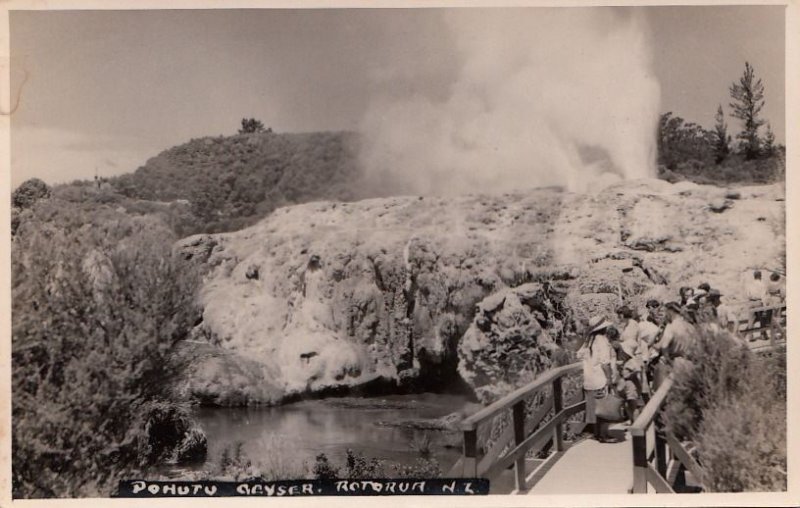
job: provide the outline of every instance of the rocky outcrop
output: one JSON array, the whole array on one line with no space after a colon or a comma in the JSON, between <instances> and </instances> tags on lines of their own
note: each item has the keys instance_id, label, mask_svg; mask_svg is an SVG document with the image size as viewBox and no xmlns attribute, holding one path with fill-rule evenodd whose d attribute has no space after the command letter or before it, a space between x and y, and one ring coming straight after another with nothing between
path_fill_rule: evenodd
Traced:
<instances>
[{"instance_id":1,"label":"rocky outcrop","mask_svg":"<svg viewBox=\"0 0 800 508\"><path fill-rule=\"evenodd\" d=\"M204 309L201 337L207 337L226 353L224 361L212 355L198 365L192 386L202 386L203 399L220 403L275 403L293 394L363 384L382 378L405 388L417 385L442 388L465 381L488 400L513 387L552 361L551 353L565 335L579 333L592 313L609 312L623 302L638 307L649 297L672 297L679 286L710 282L736 303L742 271L754 266L776 266L782 253L784 197L779 186L736 188L741 197L722 209L711 205L731 193L729 189L649 180L617 184L592 195L572 194L549 188L498 196L468 196L456 198L396 197L349 203L319 202L280 209L253 227L233 233L186 238L178 247L186 259L205 265L207 273L201 296ZM229 377L249 392L241 398L230 393ZM238 363L236 370L220 366L227 362Z\"/></svg>"}]
</instances>

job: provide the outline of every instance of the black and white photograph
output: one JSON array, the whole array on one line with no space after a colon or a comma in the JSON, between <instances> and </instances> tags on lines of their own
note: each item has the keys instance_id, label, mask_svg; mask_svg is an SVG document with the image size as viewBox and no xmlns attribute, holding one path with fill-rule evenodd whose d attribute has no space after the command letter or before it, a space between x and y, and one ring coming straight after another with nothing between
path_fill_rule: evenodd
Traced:
<instances>
[{"instance_id":1,"label":"black and white photograph","mask_svg":"<svg viewBox=\"0 0 800 508\"><path fill-rule=\"evenodd\" d=\"M412 503L598 506L688 503L796 505L800 499L790 480L791 420L787 264L787 216L797 137L797 73L791 57L796 4L567 6L412 3L335 5L203 3L87 5L54 1L7 5L2 108L8 149L2 171L8 202L3 241L4 345L3 505L21 500L79 498L193 498L230 498L301 497L312 505L351 502Z\"/></svg>"}]
</instances>

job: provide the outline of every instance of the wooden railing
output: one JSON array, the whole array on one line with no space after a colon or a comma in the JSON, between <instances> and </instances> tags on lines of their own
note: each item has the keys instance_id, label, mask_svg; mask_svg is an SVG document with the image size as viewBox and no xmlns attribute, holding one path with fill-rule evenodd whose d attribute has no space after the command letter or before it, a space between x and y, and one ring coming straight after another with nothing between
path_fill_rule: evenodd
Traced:
<instances>
[{"instance_id":1,"label":"wooden railing","mask_svg":"<svg viewBox=\"0 0 800 508\"><path fill-rule=\"evenodd\" d=\"M585 409L585 401L581 400L565 407L562 378L582 371L581 362L568 365L549 370L527 385L513 392L469 417L460 424L463 435L463 455L451 470L448 477L493 478L513 464L516 489L518 493L527 490L526 454L539 452L552 441L554 453L564 451L564 425L568 418ZM505 426L497 438L491 439L490 433L497 430L497 419L506 416L511 409L511 422ZM544 395L549 387L552 391L539 406L528 412L527 401L538 395ZM483 441L489 444L479 458L479 433L487 436ZM544 419L552 412L553 416L545 424Z\"/></svg>"},{"instance_id":2,"label":"wooden railing","mask_svg":"<svg viewBox=\"0 0 800 508\"><path fill-rule=\"evenodd\" d=\"M734 326L734 332L740 336L746 339L751 335L759 334L763 332L769 332L770 346L774 346L776 342L775 337L776 332L780 331L785 341L786 331L786 304L776 306L770 306L747 309L745 317L737 320ZM764 323L763 328L759 320L759 314L769 313L769 323Z\"/></svg>"},{"instance_id":3,"label":"wooden railing","mask_svg":"<svg viewBox=\"0 0 800 508\"><path fill-rule=\"evenodd\" d=\"M702 469L687 450L684 444L662 427L660 420L661 409L673 384L673 377L669 376L662 384L636 419L630 430L632 440L633 462L633 480L632 493L647 493L649 484L653 487L656 493L674 493L677 477L682 467L689 471L697 482L702 482L703 474Z\"/></svg>"}]
</instances>

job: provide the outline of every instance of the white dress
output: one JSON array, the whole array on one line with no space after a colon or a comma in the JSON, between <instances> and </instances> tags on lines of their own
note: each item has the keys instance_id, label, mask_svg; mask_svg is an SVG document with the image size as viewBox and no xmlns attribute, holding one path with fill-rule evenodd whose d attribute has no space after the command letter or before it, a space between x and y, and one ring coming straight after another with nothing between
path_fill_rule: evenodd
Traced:
<instances>
[{"instance_id":1,"label":"white dress","mask_svg":"<svg viewBox=\"0 0 800 508\"><path fill-rule=\"evenodd\" d=\"M585 390L599 390L604 388L607 384L607 378L602 365L611 365L613 361L612 349L606 336L602 334L598 334L594 339L591 349L585 344L577 351L577 357L583 362L583 373L584 381L583 385Z\"/></svg>"}]
</instances>

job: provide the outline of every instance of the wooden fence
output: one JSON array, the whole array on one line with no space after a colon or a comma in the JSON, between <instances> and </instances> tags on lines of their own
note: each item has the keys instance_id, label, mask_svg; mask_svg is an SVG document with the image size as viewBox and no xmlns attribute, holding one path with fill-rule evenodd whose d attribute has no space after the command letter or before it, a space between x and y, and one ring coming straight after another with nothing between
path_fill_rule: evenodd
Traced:
<instances>
[{"instance_id":1,"label":"wooden fence","mask_svg":"<svg viewBox=\"0 0 800 508\"><path fill-rule=\"evenodd\" d=\"M673 493L681 466L691 473L697 482L702 482L703 474L701 467L692 457L685 444L680 442L674 435L665 431L660 420L661 409L673 384L673 379L670 375L662 384L639 415L630 429L633 457L633 482L632 493L647 493L651 485L656 493Z\"/></svg>"},{"instance_id":2,"label":"wooden fence","mask_svg":"<svg viewBox=\"0 0 800 508\"><path fill-rule=\"evenodd\" d=\"M776 306L770 306L747 309L746 313L734 324L734 332L743 338L748 339L763 333L769 334L770 346L774 346L776 342L776 333L782 334L782 340L785 340L787 315L786 314L786 304Z\"/></svg>"},{"instance_id":3,"label":"wooden fence","mask_svg":"<svg viewBox=\"0 0 800 508\"><path fill-rule=\"evenodd\" d=\"M491 479L513 464L516 489L520 493L527 490L526 455L539 453L548 443L552 443L553 454L564 451L564 427L569 417L585 409L585 402L579 389L581 400L565 406L563 380L567 376L582 372L582 366L580 362L549 370L529 384L513 392L469 417L460 424L463 435L463 455L450 471L448 477L479 477ZM510 409L511 421L495 439L490 434L503 426L498 423ZM479 456L479 435L485 436L483 440L487 445L483 454ZM538 396L541 404L529 411L528 402ZM544 420L552 414L548 421ZM551 388L551 394L546 393Z\"/></svg>"}]
</instances>

